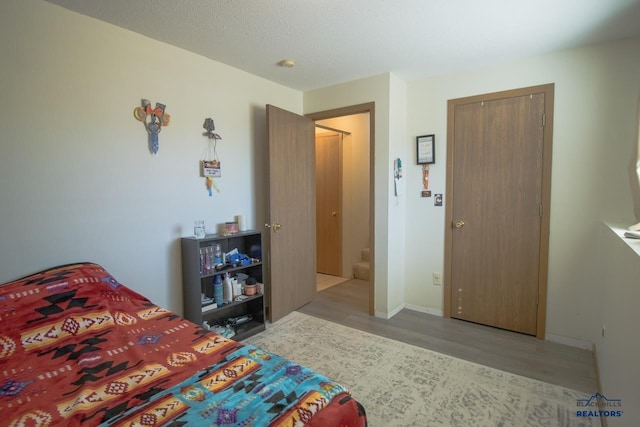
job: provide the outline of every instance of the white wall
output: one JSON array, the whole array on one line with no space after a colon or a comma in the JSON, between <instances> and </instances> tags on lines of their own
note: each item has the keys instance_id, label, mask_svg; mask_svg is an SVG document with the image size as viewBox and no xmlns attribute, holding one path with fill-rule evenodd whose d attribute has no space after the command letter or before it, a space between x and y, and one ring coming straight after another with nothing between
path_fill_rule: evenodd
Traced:
<instances>
[{"instance_id":1,"label":"white wall","mask_svg":"<svg viewBox=\"0 0 640 427\"><path fill-rule=\"evenodd\" d=\"M390 273L388 287L389 291L388 304L388 315L392 316L403 308L406 301L406 271L405 262L407 258L405 240L412 230L406 226L407 202L406 167L409 163L406 150L407 128L407 83L390 73L389 82L390 98L389 117L389 151L392 168L391 176L387 178L390 182L391 198L387 208L389 218L390 248L387 261ZM397 158L401 159L403 172L402 178L398 183L394 183L393 162Z\"/></svg>"},{"instance_id":2,"label":"white wall","mask_svg":"<svg viewBox=\"0 0 640 427\"><path fill-rule=\"evenodd\" d=\"M415 135L436 133L437 163L431 167L430 186L433 193L444 193L446 165L446 114L447 100L462 97L555 82L555 105L553 147L550 253L548 281L547 337L576 345L590 345L601 331L596 313L600 302L596 273L598 224L601 218L616 219L630 224L634 222L627 171L635 129L636 102L640 80L640 37L621 41L534 57L475 70L415 81L408 84L408 99L407 152L415 152ZM422 181L421 168L413 161L407 171L406 301L437 312L443 308L442 287L431 285L431 271L443 271L444 208L434 207L432 199L419 197Z\"/></svg>"},{"instance_id":3,"label":"white wall","mask_svg":"<svg viewBox=\"0 0 640 427\"><path fill-rule=\"evenodd\" d=\"M622 418L608 417L608 425L612 427L619 426L637 426L640 415L640 407L636 404L640 399L640 391L637 386L640 382L640 371L637 366L638 355L640 350L637 327L640 323L640 312L637 308L637 303L640 299L640 241L620 238L627 224L620 226L601 224L599 228L598 255L599 280L598 297L601 309L595 314L605 327L605 334L597 337L596 343L603 393L610 399L621 399L623 414Z\"/></svg>"},{"instance_id":4,"label":"white wall","mask_svg":"<svg viewBox=\"0 0 640 427\"><path fill-rule=\"evenodd\" d=\"M302 93L185 51L41 1L0 1L0 118L0 283L51 266L85 260L101 264L117 279L169 309L182 313L179 237L192 234L193 220L204 219L209 230L237 214L245 214L250 227L263 223L265 206L265 103L270 103L301 114ZM205 117L212 117L223 140L217 145L223 174L217 183L222 191L209 198L197 169L206 143L202 126ZM149 154L146 130L131 114L142 98L166 104L173 123L160 131L160 150L156 156Z\"/></svg>"}]
</instances>

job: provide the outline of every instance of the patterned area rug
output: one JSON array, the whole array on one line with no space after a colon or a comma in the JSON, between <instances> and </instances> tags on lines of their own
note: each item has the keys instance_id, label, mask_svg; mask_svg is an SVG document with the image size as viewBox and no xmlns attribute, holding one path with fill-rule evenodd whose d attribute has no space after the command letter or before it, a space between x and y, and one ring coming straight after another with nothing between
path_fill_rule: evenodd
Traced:
<instances>
[{"instance_id":1,"label":"patterned area rug","mask_svg":"<svg viewBox=\"0 0 640 427\"><path fill-rule=\"evenodd\" d=\"M501 371L354 329L297 312L293 312L270 326L267 330L243 341L255 345L318 371L348 388L354 397L365 407L370 427L405 426L600 426L599 418L577 418L577 400L591 397L580 392Z\"/></svg>"}]
</instances>

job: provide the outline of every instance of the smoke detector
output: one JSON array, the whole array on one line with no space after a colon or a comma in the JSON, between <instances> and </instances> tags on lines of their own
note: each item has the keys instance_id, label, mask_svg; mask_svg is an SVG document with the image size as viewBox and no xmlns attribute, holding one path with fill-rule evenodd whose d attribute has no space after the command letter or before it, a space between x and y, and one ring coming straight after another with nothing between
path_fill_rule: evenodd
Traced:
<instances>
[{"instance_id":1,"label":"smoke detector","mask_svg":"<svg viewBox=\"0 0 640 427\"><path fill-rule=\"evenodd\" d=\"M286 68L293 68L295 65L295 61L292 59L283 59L277 64L280 66Z\"/></svg>"}]
</instances>

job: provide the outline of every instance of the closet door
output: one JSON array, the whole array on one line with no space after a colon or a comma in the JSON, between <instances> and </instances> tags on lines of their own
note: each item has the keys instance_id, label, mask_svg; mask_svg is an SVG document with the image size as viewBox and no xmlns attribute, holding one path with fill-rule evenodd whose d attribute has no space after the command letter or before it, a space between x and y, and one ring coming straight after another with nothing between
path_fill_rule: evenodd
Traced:
<instances>
[{"instance_id":1,"label":"closet door","mask_svg":"<svg viewBox=\"0 0 640 427\"><path fill-rule=\"evenodd\" d=\"M450 311L452 317L533 335L540 333L540 315L539 304L546 293L546 280L548 244L548 194L550 158L545 165L545 153L550 156L550 141L545 141L545 105L550 102L544 91L539 88L450 101L450 130L452 134L448 149L450 167L447 213L451 227L448 231L448 264Z\"/></svg>"},{"instance_id":2,"label":"closet door","mask_svg":"<svg viewBox=\"0 0 640 427\"><path fill-rule=\"evenodd\" d=\"M342 276L341 264L342 260L342 175L341 136L337 134L321 134L315 136L316 162L316 208L317 272L337 276Z\"/></svg>"}]
</instances>

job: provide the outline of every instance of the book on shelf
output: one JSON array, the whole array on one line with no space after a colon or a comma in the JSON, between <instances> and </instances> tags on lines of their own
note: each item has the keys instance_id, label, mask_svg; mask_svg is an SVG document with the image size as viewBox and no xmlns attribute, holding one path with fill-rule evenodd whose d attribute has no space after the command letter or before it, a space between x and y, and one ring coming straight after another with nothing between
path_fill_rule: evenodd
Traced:
<instances>
[{"instance_id":1,"label":"book on shelf","mask_svg":"<svg viewBox=\"0 0 640 427\"><path fill-rule=\"evenodd\" d=\"M207 305L203 305L201 309L203 313L204 312L205 312L218 308L218 305L214 302L211 303Z\"/></svg>"},{"instance_id":2,"label":"book on shelf","mask_svg":"<svg viewBox=\"0 0 640 427\"><path fill-rule=\"evenodd\" d=\"M210 297L208 297L203 293L201 293L201 305L204 306L214 303L214 299Z\"/></svg>"}]
</instances>

